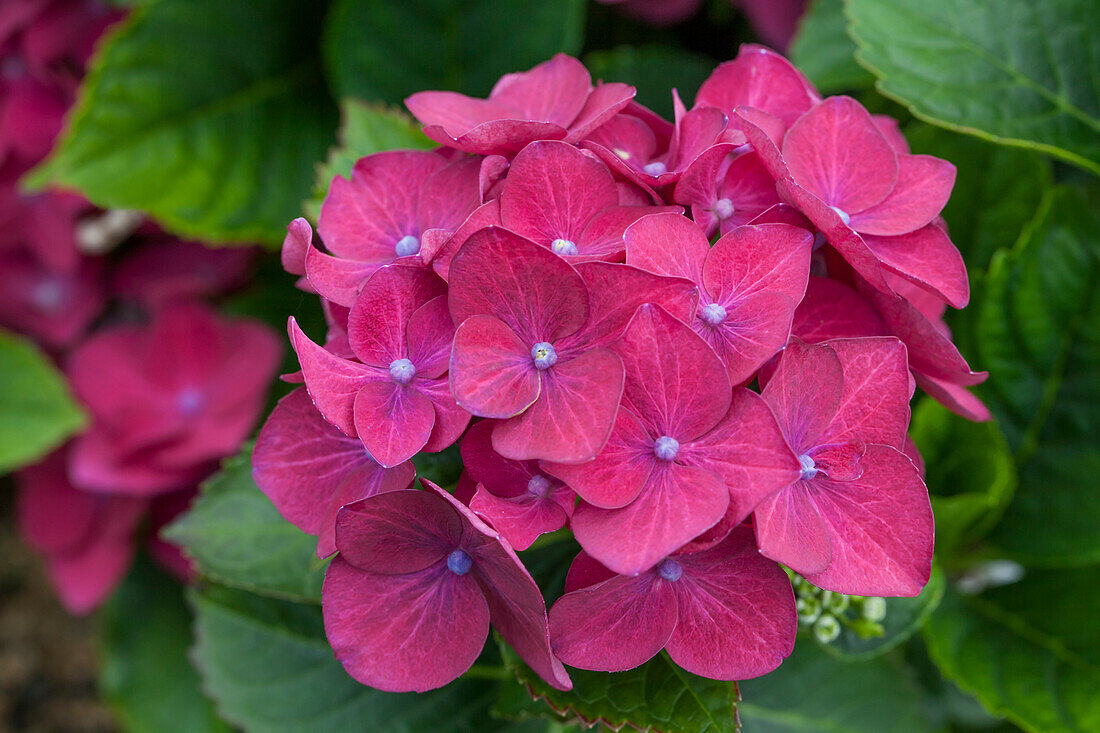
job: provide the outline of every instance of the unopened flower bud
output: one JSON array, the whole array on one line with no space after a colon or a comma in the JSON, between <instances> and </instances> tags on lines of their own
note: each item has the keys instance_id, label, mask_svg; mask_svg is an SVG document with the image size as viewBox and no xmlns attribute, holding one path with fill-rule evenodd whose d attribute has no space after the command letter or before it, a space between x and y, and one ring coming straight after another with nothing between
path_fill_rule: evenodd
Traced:
<instances>
[{"instance_id":1,"label":"unopened flower bud","mask_svg":"<svg viewBox=\"0 0 1100 733\"><path fill-rule=\"evenodd\" d=\"M868 597L863 599L861 614L862 618L876 623L884 620L887 612L887 608L885 599L878 597Z\"/></svg>"},{"instance_id":2,"label":"unopened flower bud","mask_svg":"<svg viewBox=\"0 0 1100 733\"><path fill-rule=\"evenodd\" d=\"M834 641L839 637L841 630L841 626L838 620L834 616L826 614L821 616L814 624L813 629L813 634L818 641L823 644L828 644Z\"/></svg>"}]
</instances>

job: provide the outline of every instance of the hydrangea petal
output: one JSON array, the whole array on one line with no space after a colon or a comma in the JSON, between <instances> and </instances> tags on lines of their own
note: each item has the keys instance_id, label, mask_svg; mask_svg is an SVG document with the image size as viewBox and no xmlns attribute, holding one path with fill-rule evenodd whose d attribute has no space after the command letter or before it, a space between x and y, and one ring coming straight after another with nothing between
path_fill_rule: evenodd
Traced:
<instances>
[{"instance_id":1,"label":"hydrangea petal","mask_svg":"<svg viewBox=\"0 0 1100 733\"><path fill-rule=\"evenodd\" d=\"M627 253L627 264L661 275L685 278L694 283L702 283L703 265L711 246L697 224L684 216L674 213L655 213L638 220L627 229L623 236Z\"/></svg>"},{"instance_id":2,"label":"hydrangea petal","mask_svg":"<svg viewBox=\"0 0 1100 733\"><path fill-rule=\"evenodd\" d=\"M541 384L539 374L530 357L530 348L505 323L494 317L486 315L476 315L466 319L456 331L449 367L450 384L457 404L477 416L497 418L509 418L521 413L532 405L540 396Z\"/></svg>"},{"instance_id":3,"label":"hydrangea petal","mask_svg":"<svg viewBox=\"0 0 1100 733\"><path fill-rule=\"evenodd\" d=\"M948 162L928 155L898 155L898 183L884 199L875 205L851 215L851 226L862 234L885 236L894 236L917 230L929 223L940 213L947 202L955 182L956 172L955 166Z\"/></svg>"},{"instance_id":4,"label":"hydrangea petal","mask_svg":"<svg viewBox=\"0 0 1100 733\"><path fill-rule=\"evenodd\" d=\"M835 414L829 424L819 436L822 443L860 442L887 445L900 449L903 445L910 418L909 400L911 396L906 348L898 339L891 337L842 339L829 341L828 345L840 361L843 373L843 389Z\"/></svg>"},{"instance_id":5,"label":"hydrangea petal","mask_svg":"<svg viewBox=\"0 0 1100 733\"><path fill-rule=\"evenodd\" d=\"M377 574L393 576L421 572L443 561L462 540L463 526L461 519L429 491L403 490L376 495L344 507L338 514L336 521L336 542L343 560L352 566Z\"/></svg>"},{"instance_id":6,"label":"hydrangea petal","mask_svg":"<svg viewBox=\"0 0 1100 733\"><path fill-rule=\"evenodd\" d=\"M789 62L777 53L756 44L743 44L736 59L720 64L701 86L695 100L696 107L704 105L716 107L730 115L737 106L753 107L778 117L789 125L821 99L807 79Z\"/></svg>"},{"instance_id":7,"label":"hydrangea petal","mask_svg":"<svg viewBox=\"0 0 1100 733\"><path fill-rule=\"evenodd\" d=\"M776 371L761 394L775 415L789 444L797 452L811 448L833 418L839 404L843 390L843 367L835 352L827 346L808 345L797 341L789 344L783 353Z\"/></svg>"},{"instance_id":8,"label":"hydrangea petal","mask_svg":"<svg viewBox=\"0 0 1100 733\"><path fill-rule=\"evenodd\" d=\"M291 343L298 356L307 390L314 403L327 420L349 436L357 436L354 415L354 402L359 389L368 382L385 379L363 365L344 359L330 353L305 336L292 316L287 324Z\"/></svg>"},{"instance_id":9,"label":"hydrangea petal","mask_svg":"<svg viewBox=\"0 0 1100 733\"><path fill-rule=\"evenodd\" d=\"M408 357L416 367L417 374L423 378L438 378L447 371L453 342L456 329L451 318L446 295L440 295L428 301L414 311L409 317L406 329Z\"/></svg>"},{"instance_id":10,"label":"hydrangea petal","mask_svg":"<svg viewBox=\"0 0 1100 733\"><path fill-rule=\"evenodd\" d=\"M784 489L766 498L756 506L754 513L754 524L757 543L763 555L783 564L804 575L811 575L827 568L834 557L834 548L830 530L813 499L816 495L813 487L804 481L797 481Z\"/></svg>"},{"instance_id":11,"label":"hydrangea petal","mask_svg":"<svg viewBox=\"0 0 1100 733\"><path fill-rule=\"evenodd\" d=\"M390 265L378 269L364 284L349 314L348 335L350 345L357 358L365 364L388 369L392 361L409 356L406 338L406 329L413 312L429 301L445 293L445 283L432 271L419 268Z\"/></svg>"},{"instance_id":12,"label":"hydrangea petal","mask_svg":"<svg viewBox=\"0 0 1100 733\"><path fill-rule=\"evenodd\" d=\"M868 235L863 238L869 248L880 261L893 272L940 297L955 308L963 308L968 304L970 295L969 281L964 260L944 229L934 222L920 229L898 236L881 237Z\"/></svg>"},{"instance_id":13,"label":"hydrangea petal","mask_svg":"<svg viewBox=\"0 0 1100 733\"><path fill-rule=\"evenodd\" d=\"M354 421L358 436L372 457L383 466L389 468L403 463L425 447L435 425L436 411L430 399L415 389L392 382L377 380L363 384L354 398Z\"/></svg>"},{"instance_id":14,"label":"hydrangea petal","mask_svg":"<svg viewBox=\"0 0 1100 733\"><path fill-rule=\"evenodd\" d=\"M470 504L470 509L491 523L516 550L525 550L542 534L555 531L565 526L571 513L575 496L568 488L560 486L547 497L536 497L531 495L512 497L498 497L480 485Z\"/></svg>"}]
</instances>

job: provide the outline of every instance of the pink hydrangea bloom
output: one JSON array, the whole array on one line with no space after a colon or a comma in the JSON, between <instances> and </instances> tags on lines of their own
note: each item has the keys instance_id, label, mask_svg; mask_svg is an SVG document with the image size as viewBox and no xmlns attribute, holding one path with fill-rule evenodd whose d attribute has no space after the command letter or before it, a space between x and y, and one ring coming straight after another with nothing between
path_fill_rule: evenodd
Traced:
<instances>
[{"instance_id":1,"label":"pink hydrangea bloom","mask_svg":"<svg viewBox=\"0 0 1100 733\"><path fill-rule=\"evenodd\" d=\"M337 517L336 544L340 551L327 570L323 590L324 623L328 639L348 673L362 683L390 692L423 691L444 686L466 671L483 650L490 623L542 678L556 688L567 690L573 687L566 671L551 649L545 607L541 592L507 541L458 501L434 485L422 479L427 491L404 490L379 494L343 508Z\"/></svg>"},{"instance_id":2,"label":"pink hydrangea bloom","mask_svg":"<svg viewBox=\"0 0 1100 733\"><path fill-rule=\"evenodd\" d=\"M157 307L173 301L216 296L242 286L245 282L256 253L255 249L237 246L217 248L208 247L196 242L181 241L162 235L139 241L114 269L112 279L113 290L121 298L138 302L150 307Z\"/></svg>"},{"instance_id":3,"label":"pink hydrangea bloom","mask_svg":"<svg viewBox=\"0 0 1100 733\"><path fill-rule=\"evenodd\" d=\"M121 326L96 333L73 352L67 360L67 371L74 391L93 416L93 427L75 440L70 458L70 478L83 489L148 497L192 484L208 472L217 460L235 451L255 422L281 353L277 341L268 328L251 322L226 320L198 304L177 304L160 311L149 325Z\"/></svg>"}]
</instances>

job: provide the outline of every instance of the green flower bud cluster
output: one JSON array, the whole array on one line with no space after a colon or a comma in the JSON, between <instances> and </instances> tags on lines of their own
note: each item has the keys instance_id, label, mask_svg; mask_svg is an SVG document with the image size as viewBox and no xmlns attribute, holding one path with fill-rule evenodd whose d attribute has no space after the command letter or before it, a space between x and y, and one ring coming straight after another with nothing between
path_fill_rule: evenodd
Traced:
<instances>
[{"instance_id":1,"label":"green flower bud cluster","mask_svg":"<svg viewBox=\"0 0 1100 733\"><path fill-rule=\"evenodd\" d=\"M862 638L869 638L884 635L882 623L886 616L887 606L884 598L852 596L818 588L796 573L788 570L796 595L796 608L800 625L811 630L814 637L822 644L830 644L838 638L844 628L848 628Z\"/></svg>"}]
</instances>

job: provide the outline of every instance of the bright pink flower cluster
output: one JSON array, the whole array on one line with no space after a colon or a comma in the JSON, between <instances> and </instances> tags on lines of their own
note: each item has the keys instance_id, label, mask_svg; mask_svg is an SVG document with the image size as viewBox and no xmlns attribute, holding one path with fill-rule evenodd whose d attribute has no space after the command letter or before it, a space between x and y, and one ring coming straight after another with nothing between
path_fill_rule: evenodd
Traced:
<instances>
[{"instance_id":1,"label":"bright pink flower cluster","mask_svg":"<svg viewBox=\"0 0 1100 733\"><path fill-rule=\"evenodd\" d=\"M796 629L794 598L782 563L825 589L860 595L917 595L929 578L934 526L917 454L906 436L915 381L954 410L981 419L985 410L963 387L980 381L953 347L939 318L946 304L961 308L968 296L967 273L938 216L953 186L954 168L946 161L910 154L895 125L844 97L825 99L781 55L750 45L706 81L690 111L678 99L672 124L632 101L631 87L592 83L582 64L565 55L501 80L486 101L446 92L416 93L407 104L442 148L429 152L387 152L360 159L348 180L336 178L320 212L318 249L305 219L291 223L283 252L285 266L323 298L331 324L326 345L315 344L289 322L305 386L282 401L261 433L254 456L255 479L288 520L319 538L318 555L339 554L328 569L322 602L329 639L348 671L365 684L392 691L433 689L459 676L479 655L490 624L553 686L571 686L562 664L609 672L638 666L663 648L688 671L723 680L766 674L791 652ZM516 551L567 526L583 549L550 613ZM415 453L442 450L458 441L465 470L455 491L411 489Z\"/></svg>"},{"instance_id":2,"label":"bright pink flower cluster","mask_svg":"<svg viewBox=\"0 0 1100 733\"><path fill-rule=\"evenodd\" d=\"M48 572L64 605L77 614L97 607L127 572L142 536L151 555L183 579L191 568L177 549L157 539L155 532L187 506L200 480L211 473L221 458L236 452L258 417L281 351L274 335L264 325L222 318L202 302L245 283L253 253L242 249L213 250L169 237L133 211L99 211L76 195L52 191L29 196L18 189L18 178L49 152L97 37L119 14L94 0L9 0L0 6L0 326L34 338L67 373L71 388L91 417L89 429L39 464L19 472L18 516L22 534L45 558Z\"/></svg>"}]
</instances>

